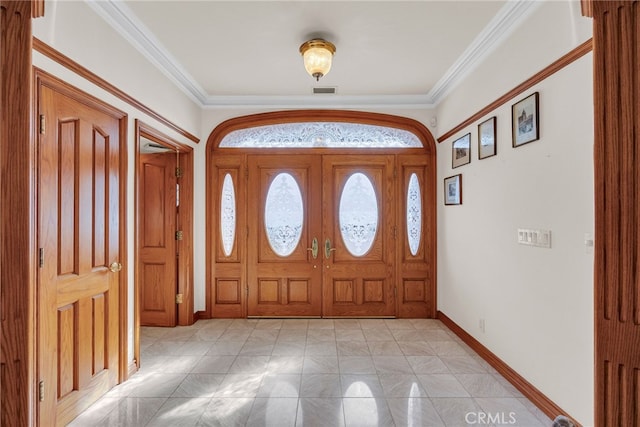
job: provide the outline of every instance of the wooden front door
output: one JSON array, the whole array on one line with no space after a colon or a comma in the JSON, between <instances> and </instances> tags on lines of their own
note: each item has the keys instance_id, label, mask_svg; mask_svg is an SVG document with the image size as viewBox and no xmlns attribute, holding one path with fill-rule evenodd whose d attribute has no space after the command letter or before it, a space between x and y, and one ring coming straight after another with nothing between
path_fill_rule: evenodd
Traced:
<instances>
[{"instance_id":1,"label":"wooden front door","mask_svg":"<svg viewBox=\"0 0 640 427\"><path fill-rule=\"evenodd\" d=\"M248 156L248 180L250 184L248 198L248 312L248 316L321 316L321 287L322 262L319 247L322 220L321 213L321 157L312 155L280 156L268 155Z\"/></svg>"},{"instance_id":2,"label":"wooden front door","mask_svg":"<svg viewBox=\"0 0 640 427\"><path fill-rule=\"evenodd\" d=\"M140 324L144 326L176 326L177 267L176 252L176 224L177 208L176 157L175 153L169 153L141 154L139 168L140 173L139 234L139 276L140 302Z\"/></svg>"},{"instance_id":3,"label":"wooden front door","mask_svg":"<svg viewBox=\"0 0 640 427\"><path fill-rule=\"evenodd\" d=\"M323 245L323 315L327 317L336 316L395 316L395 307L393 269L395 253L393 235L395 224L393 204L393 156L387 155L350 156L326 155L323 159L323 218L324 222Z\"/></svg>"},{"instance_id":4,"label":"wooden front door","mask_svg":"<svg viewBox=\"0 0 640 427\"><path fill-rule=\"evenodd\" d=\"M39 112L44 118L39 140L39 231L40 262L38 296L38 372L40 384L39 424L43 426L65 425L118 382L119 344L119 287L121 263L120 248L121 189L120 146L120 120L92 103L84 103L43 85L39 95Z\"/></svg>"},{"instance_id":5,"label":"wooden front door","mask_svg":"<svg viewBox=\"0 0 640 427\"><path fill-rule=\"evenodd\" d=\"M212 227L216 238L211 240L210 301L213 317L435 317L435 172L430 157L413 154L368 154L349 152L342 154L298 150L296 154L226 154L213 157L210 178L215 192L212 200Z\"/></svg>"}]
</instances>

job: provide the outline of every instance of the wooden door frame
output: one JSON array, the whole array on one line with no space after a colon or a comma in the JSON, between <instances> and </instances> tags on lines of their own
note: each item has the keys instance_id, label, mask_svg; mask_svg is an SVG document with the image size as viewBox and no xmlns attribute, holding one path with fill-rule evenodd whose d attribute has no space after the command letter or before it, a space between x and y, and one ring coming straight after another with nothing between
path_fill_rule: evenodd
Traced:
<instances>
[{"instance_id":1,"label":"wooden door frame","mask_svg":"<svg viewBox=\"0 0 640 427\"><path fill-rule=\"evenodd\" d=\"M407 154L414 151L419 155L426 155L428 166L431 172L429 176L433 178L424 191L427 221L427 230L432 233L427 246L429 251L428 257L433 273L433 283L437 283L437 265L436 261L437 239L436 196L437 192L436 173L436 141L426 126L414 119L386 114L355 111L331 110L293 110L254 114L233 118L220 123L210 134L207 140L206 155L206 218L215 217L213 210L217 195L211 183L215 181L216 168L212 157L224 154L233 154L238 155L251 153L274 154L303 154L313 150L318 153L334 153L336 149L267 149L241 150L234 148L220 148L219 144L227 134L236 130L267 125L304 122L342 122L373 125L407 130L417 136L423 144L423 148L384 150L390 154ZM206 221L206 310L203 317L212 317L212 296L215 273L213 265L215 255L217 226L210 221ZM437 313L437 286L432 286L433 313ZM341 154L362 153L365 149L339 149ZM372 149L368 152L381 154L382 150ZM243 304L246 304L246 295L243 295Z\"/></svg>"},{"instance_id":2,"label":"wooden door frame","mask_svg":"<svg viewBox=\"0 0 640 427\"><path fill-rule=\"evenodd\" d=\"M134 238L135 258L134 281L134 358L137 369L140 365L140 296L139 273L141 265L139 260L140 222L139 208L141 203L140 174L139 164L140 158L141 136L180 153L180 161L186 171L180 179L180 216L183 234L183 240L177 242L177 249L180 254L177 265L178 271L178 292L183 294L184 302L178 305L177 318L177 324L182 326L194 324L193 259L193 185L194 181L193 166L193 147L177 141L136 118L135 123L135 234Z\"/></svg>"},{"instance_id":3,"label":"wooden door frame","mask_svg":"<svg viewBox=\"0 0 640 427\"><path fill-rule=\"evenodd\" d=\"M36 15L37 5L32 1L20 1L2 0L0 6L3 17L0 22L0 114L0 182L3 188L12 190L0 192L0 290L2 309L0 341L0 361L2 368L0 375L0 425L14 425L29 426L35 424L37 395L36 387L35 322L35 292L37 251L35 241L36 226L35 151L35 139L32 133L33 101L32 97L31 58L31 17Z\"/></svg>"},{"instance_id":4,"label":"wooden door frame","mask_svg":"<svg viewBox=\"0 0 640 427\"><path fill-rule=\"evenodd\" d=\"M640 126L639 113L640 82L637 78L639 39L635 31L640 23L638 12L640 5L638 1L606 1L582 0L582 14L593 19L594 158L595 212L594 299L594 379L595 425L602 426L635 425L640 419L639 385L636 371L640 365L638 350L640 343L639 293L640 289L637 260L640 244L637 237L640 230L640 177L637 172L638 147Z\"/></svg>"}]
</instances>

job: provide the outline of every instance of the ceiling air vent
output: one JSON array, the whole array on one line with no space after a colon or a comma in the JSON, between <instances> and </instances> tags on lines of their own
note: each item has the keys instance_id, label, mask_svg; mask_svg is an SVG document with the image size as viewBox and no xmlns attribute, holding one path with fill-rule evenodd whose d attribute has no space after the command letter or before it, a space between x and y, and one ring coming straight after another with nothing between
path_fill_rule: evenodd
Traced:
<instances>
[{"instance_id":1,"label":"ceiling air vent","mask_svg":"<svg viewBox=\"0 0 640 427\"><path fill-rule=\"evenodd\" d=\"M336 87L314 87L313 90L313 94L335 94L336 92Z\"/></svg>"}]
</instances>

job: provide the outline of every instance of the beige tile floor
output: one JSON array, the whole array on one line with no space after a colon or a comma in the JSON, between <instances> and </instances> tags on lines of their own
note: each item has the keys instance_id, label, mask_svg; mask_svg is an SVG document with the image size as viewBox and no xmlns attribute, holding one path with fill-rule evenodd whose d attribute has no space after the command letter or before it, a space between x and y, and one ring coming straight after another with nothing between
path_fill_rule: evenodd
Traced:
<instances>
[{"instance_id":1,"label":"beige tile floor","mask_svg":"<svg viewBox=\"0 0 640 427\"><path fill-rule=\"evenodd\" d=\"M327 319L245 320L216 319L199 321L189 327L141 329L141 369L126 382L116 387L72 422L69 426L332 426L462 426L477 425L550 426L552 422L439 321L427 319L394 320L372 319Z\"/></svg>"}]
</instances>

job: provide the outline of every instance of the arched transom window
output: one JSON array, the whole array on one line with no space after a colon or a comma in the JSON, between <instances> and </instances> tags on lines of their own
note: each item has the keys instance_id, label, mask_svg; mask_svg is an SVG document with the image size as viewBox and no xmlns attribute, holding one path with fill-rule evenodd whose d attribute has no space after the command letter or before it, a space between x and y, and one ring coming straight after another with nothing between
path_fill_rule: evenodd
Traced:
<instances>
[{"instance_id":1,"label":"arched transom window","mask_svg":"<svg viewBox=\"0 0 640 427\"><path fill-rule=\"evenodd\" d=\"M415 134L406 130L396 128L356 123L330 122L298 122L296 123L289 123L266 125L236 130L226 134L218 146L222 148L312 148L316 147L337 148L422 148L423 144Z\"/></svg>"}]
</instances>

